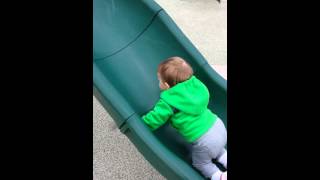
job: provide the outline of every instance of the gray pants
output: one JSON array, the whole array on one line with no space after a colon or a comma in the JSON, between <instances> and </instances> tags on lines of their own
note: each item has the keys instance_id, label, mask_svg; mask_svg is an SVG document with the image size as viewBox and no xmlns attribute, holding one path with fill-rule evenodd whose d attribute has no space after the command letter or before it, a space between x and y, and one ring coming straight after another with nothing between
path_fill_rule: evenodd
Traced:
<instances>
[{"instance_id":1,"label":"gray pants","mask_svg":"<svg viewBox=\"0 0 320 180\"><path fill-rule=\"evenodd\" d=\"M208 131L208 132L201 136L199 139L192 143L192 162L193 166L199 170L206 178L211 178L211 177L215 172L219 171L219 169L213 162L212 164L212 159L219 159L223 154L227 152L225 148L224 148L227 142L227 132L225 127L221 119L217 118L217 120L213 126Z\"/></svg>"}]
</instances>

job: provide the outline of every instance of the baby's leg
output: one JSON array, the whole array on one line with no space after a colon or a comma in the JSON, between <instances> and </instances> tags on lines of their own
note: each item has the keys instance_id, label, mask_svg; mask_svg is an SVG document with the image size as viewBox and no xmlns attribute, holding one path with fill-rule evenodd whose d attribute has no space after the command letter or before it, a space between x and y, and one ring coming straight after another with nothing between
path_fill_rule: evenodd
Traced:
<instances>
[{"instance_id":1,"label":"baby's leg","mask_svg":"<svg viewBox=\"0 0 320 180\"><path fill-rule=\"evenodd\" d=\"M208 148L202 146L194 145L193 144L192 151L192 165L196 168L207 178L211 178L214 174L219 175L223 174L222 173L216 165L212 163L212 159L209 152Z\"/></svg>"},{"instance_id":2,"label":"baby's leg","mask_svg":"<svg viewBox=\"0 0 320 180\"><path fill-rule=\"evenodd\" d=\"M220 163L226 168L227 168L227 150L224 148L227 142L227 134L226 129L221 119L218 118L216 123L214 125L209 131L207 137L204 142L204 143L208 148L210 152L211 158L215 159Z\"/></svg>"},{"instance_id":3,"label":"baby's leg","mask_svg":"<svg viewBox=\"0 0 320 180\"><path fill-rule=\"evenodd\" d=\"M218 154L217 161L220 163L227 169L227 151L224 147L223 149L219 155Z\"/></svg>"},{"instance_id":4,"label":"baby's leg","mask_svg":"<svg viewBox=\"0 0 320 180\"><path fill-rule=\"evenodd\" d=\"M205 177L213 179L220 179L220 177L222 173L218 167L213 163L212 164L212 159L217 159L222 157L222 155L226 162L226 156L224 156L224 154L226 155L223 150L227 142L227 134L226 129L222 121L218 117L217 121L209 131L193 144L192 148L192 154L193 166L200 170Z\"/></svg>"}]
</instances>

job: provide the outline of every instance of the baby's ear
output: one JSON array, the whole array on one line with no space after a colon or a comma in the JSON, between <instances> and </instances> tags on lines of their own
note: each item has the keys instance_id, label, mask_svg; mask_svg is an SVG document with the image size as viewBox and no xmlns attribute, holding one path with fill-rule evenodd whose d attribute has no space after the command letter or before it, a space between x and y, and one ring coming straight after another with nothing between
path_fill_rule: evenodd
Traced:
<instances>
[{"instance_id":1,"label":"baby's ear","mask_svg":"<svg viewBox=\"0 0 320 180\"><path fill-rule=\"evenodd\" d=\"M168 88L169 90L170 86L167 82L164 82L164 84L167 90Z\"/></svg>"}]
</instances>

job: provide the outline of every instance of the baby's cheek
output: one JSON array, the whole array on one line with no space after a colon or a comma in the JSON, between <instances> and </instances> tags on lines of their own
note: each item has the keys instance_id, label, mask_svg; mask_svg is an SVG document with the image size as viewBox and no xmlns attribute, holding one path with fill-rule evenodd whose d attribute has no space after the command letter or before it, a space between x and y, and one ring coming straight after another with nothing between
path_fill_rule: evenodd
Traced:
<instances>
[{"instance_id":1,"label":"baby's cheek","mask_svg":"<svg viewBox=\"0 0 320 180\"><path fill-rule=\"evenodd\" d=\"M159 83L159 87L160 89L164 89L164 85L161 83Z\"/></svg>"}]
</instances>

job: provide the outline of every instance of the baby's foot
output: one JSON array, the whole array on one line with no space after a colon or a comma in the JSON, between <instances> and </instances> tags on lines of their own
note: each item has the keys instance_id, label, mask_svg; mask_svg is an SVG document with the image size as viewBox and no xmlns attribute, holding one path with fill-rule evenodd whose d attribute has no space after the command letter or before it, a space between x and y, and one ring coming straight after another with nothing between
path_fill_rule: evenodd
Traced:
<instances>
[{"instance_id":1,"label":"baby's foot","mask_svg":"<svg viewBox=\"0 0 320 180\"><path fill-rule=\"evenodd\" d=\"M220 170L216 172L212 175L211 180L227 180L227 172L221 172Z\"/></svg>"},{"instance_id":2,"label":"baby's foot","mask_svg":"<svg viewBox=\"0 0 320 180\"><path fill-rule=\"evenodd\" d=\"M220 180L227 180L227 170L225 173L224 171L221 175Z\"/></svg>"}]
</instances>

